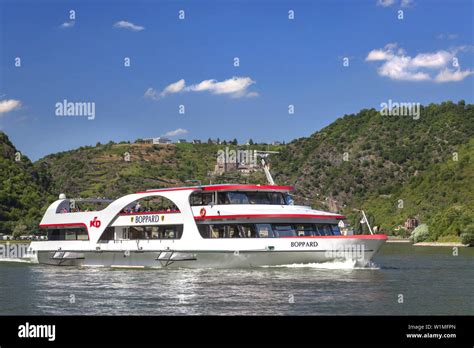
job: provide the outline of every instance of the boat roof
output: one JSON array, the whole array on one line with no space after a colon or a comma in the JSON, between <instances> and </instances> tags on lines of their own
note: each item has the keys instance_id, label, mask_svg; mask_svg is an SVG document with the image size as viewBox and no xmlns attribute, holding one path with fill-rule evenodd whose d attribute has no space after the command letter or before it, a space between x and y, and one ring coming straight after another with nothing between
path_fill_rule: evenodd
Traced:
<instances>
[{"instance_id":1,"label":"boat roof","mask_svg":"<svg viewBox=\"0 0 474 348\"><path fill-rule=\"evenodd\" d=\"M170 191L184 190L219 191L259 191L282 192L287 192L294 191L294 187L292 186L271 185L249 184L218 184L214 185L204 185L198 186L166 188L158 189L154 189L138 192L137 193L161 192Z\"/></svg>"},{"instance_id":2,"label":"boat roof","mask_svg":"<svg viewBox=\"0 0 474 348\"><path fill-rule=\"evenodd\" d=\"M248 184L220 184L218 185L208 185L202 187L204 191L269 191L286 192L293 191L294 187L290 186L272 185Z\"/></svg>"}]
</instances>

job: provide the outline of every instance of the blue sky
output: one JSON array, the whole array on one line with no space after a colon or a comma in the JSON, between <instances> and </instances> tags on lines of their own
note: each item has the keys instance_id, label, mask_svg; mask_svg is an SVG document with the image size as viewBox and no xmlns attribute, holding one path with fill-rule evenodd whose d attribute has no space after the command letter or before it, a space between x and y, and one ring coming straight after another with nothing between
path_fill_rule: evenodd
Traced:
<instances>
[{"instance_id":1,"label":"blue sky","mask_svg":"<svg viewBox=\"0 0 474 348\"><path fill-rule=\"evenodd\" d=\"M98 142L130 140L176 133L173 138L202 139L214 138L262 141L289 140L312 134L345 114L355 113L364 108L380 108L380 103L389 101L428 103L463 99L472 104L474 97L473 2L469 0L431 1L415 0L305 1L45 1L0 0L0 129L6 132L19 150L34 160L48 154ZM70 102L95 102L95 118L56 116L56 104L65 99ZM131 67L124 67L124 57L130 57ZM185 20L178 19L179 10L185 10ZM15 67L15 57L21 57L21 67ZM343 57L349 57L349 67L343 67ZM294 20L287 19L289 10L294 10ZM75 21L69 18L69 10L75 10ZM234 67L234 57L240 58L240 67ZM288 114L289 104L294 105L295 114ZM179 114L179 105L185 105L185 114ZM403 11L403 20L397 19L399 9Z\"/></svg>"}]
</instances>

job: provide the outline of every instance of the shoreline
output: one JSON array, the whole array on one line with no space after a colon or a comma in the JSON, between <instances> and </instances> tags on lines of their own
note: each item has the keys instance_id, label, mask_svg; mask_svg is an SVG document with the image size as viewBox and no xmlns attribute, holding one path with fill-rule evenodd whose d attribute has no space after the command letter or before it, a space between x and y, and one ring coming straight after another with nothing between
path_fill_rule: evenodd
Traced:
<instances>
[{"instance_id":1,"label":"shoreline","mask_svg":"<svg viewBox=\"0 0 474 348\"><path fill-rule=\"evenodd\" d=\"M386 242L387 243L409 243L414 246L418 246L439 247L469 247L468 245L460 243L461 242L427 242L411 243L411 241L407 238L391 238L389 237Z\"/></svg>"},{"instance_id":2,"label":"shoreline","mask_svg":"<svg viewBox=\"0 0 474 348\"><path fill-rule=\"evenodd\" d=\"M4 244L8 243L13 244L29 244L33 241L29 240L0 240L0 244Z\"/></svg>"},{"instance_id":3,"label":"shoreline","mask_svg":"<svg viewBox=\"0 0 474 348\"><path fill-rule=\"evenodd\" d=\"M421 242L413 244L413 246L431 246L435 247L439 246L444 247L467 247L469 246L458 242Z\"/></svg>"},{"instance_id":4,"label":"shoreline","mask_svg":"<svg viewBox=\"0 0 474 348\"><path fill-rule=\"evenodd\" d=\"M388 237L388 240L387 238L386 243L411 243L411 241L407 238L392 238Z\"/></svg>"}]
</instances>

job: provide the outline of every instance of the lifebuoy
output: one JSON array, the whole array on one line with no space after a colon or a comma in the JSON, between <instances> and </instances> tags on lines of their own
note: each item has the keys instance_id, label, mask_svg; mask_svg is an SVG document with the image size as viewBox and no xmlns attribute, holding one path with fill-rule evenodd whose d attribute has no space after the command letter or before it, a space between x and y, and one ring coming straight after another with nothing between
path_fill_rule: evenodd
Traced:
<instances>
[{"instance_id":1,"label":"lifebuoy","mask_svg":"<svg viewBox=\"0 0 474 348\"><path fill-rule=\"evenodd\" d=\"M201 208L200 213L201 218L204 218L206 214L206 212L205 208Z\"/></svg>"}]
</instances>

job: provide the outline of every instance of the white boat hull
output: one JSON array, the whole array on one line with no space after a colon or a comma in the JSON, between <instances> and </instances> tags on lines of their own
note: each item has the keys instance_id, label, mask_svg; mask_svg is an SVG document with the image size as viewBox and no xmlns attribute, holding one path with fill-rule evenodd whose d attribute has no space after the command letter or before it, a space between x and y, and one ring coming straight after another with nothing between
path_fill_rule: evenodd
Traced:
<instances>
[{"instance_id":1,"label":"white boat hull","mask_svg":"<svg viewBox=\"0 0 474 348\"><path fill-rule=\"evenodd\" d=\"M304 246L290 250L283 250L262 248L258 250L174 250L170 249L160 250L132 250L124 249L120 250L78 251L37 250L37 258L39 263L43 264L69 266L96 266L124 268L242 268L296 264L302 264L321 263L339 261L354 261L355 266L362 267L366 266L385 241L385 239L363 239L351 238L328 242L327 240L319 241L318 247L304 250ZM318 241L315 237L312 242Z\"/></svg>"}]
</instances>

